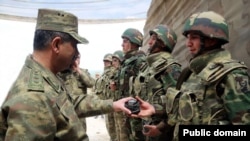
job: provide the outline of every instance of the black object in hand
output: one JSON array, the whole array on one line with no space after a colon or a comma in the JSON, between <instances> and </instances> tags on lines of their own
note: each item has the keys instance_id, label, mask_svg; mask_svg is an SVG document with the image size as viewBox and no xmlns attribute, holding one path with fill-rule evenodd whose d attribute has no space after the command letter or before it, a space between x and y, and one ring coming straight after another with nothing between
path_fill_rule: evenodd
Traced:
<instances>
[{"instance_id":1,"label":"black object in hand","mask_svg":"<svg viewBox=\"0 0 250 141\"><path fill-rule=\"evenodd\" d=\"M132 99L130 100L125 103L125 107L129 109L130 110L132 114L138 114L140 111L140 105L138 100Z\"/></svg>"}]
</instances>

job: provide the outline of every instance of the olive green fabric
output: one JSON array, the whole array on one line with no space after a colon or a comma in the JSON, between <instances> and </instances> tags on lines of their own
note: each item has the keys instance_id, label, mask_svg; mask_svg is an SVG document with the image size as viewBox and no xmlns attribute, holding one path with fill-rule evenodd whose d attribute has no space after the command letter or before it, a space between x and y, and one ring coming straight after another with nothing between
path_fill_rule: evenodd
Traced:
<instances>
[{"instance_id":1,"label":"olive green fabric","mask_svg":"<svg viewBox=\"0 0 250 141\"><path fill-rule=\"evenodd\" d=\"M56 140L63 141L76 140L89 141L81 123L80 118L92 116L105 113L114 112L112 107L113 101L111 100L101 100L95 95L80 95L72 99L69 93L61 81L52 73L32 59L32 56L28 56L20 73L10 89L6 98L1 106L0 119L1 126L0 131L0 140L29 140L52 141Z\"/></svg>"},{"instance_id":2,"label":"olive green fabric","mask_svg":"<svg viewBox=\"0 0 250 141\"><path fill-rule=\"evenodd\" d=\"M80 43L88 44L88 40L78 34L78 18L74 15L70 13L63 11L59 10L45 9L39 9L38 12L36 28L36 30L45 30L58 31L70 34L70 35Z\"/></svg>"}]
</instances>

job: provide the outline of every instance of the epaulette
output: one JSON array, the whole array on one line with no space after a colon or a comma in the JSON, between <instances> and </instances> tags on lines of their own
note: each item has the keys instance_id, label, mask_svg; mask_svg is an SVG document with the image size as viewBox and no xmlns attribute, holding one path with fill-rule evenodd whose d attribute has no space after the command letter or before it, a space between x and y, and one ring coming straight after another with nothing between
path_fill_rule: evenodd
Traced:
<instances>
[{"instance_id":1,"label":"epaulette","mask_svg":"<svg viewBox=\"0 0 250 141\"><path fill-rule=\"evenodd\" d=\"M29 81L28 84L28 90L37 91L44 91L44 87L43 78L40 71L38 70L31 70L30 75Z\"/></svg>"},{"instance_id":2,"label":"epaulette","mask_svg":"<svg viewBox=\"0 0 250 141\"><path fill-rule=\"evenodd\" d=\"M215 82L221 78L229 72L233 70L238 68L242 68L247 69L247 66L242 62L234 60L220 60L218 61L214 61L209 63L198 75L203 81L205 84L209 84Z\"/></svg>"}]
</instances>

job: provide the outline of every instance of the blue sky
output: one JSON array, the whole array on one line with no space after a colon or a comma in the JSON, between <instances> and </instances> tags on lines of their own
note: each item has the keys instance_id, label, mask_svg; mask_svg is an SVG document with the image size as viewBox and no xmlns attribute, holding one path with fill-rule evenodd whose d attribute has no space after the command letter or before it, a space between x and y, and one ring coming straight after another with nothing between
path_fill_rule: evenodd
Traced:
<instances>
[{"instance_id":1,"label":"blue sky","mask_svg":"<svg viewBox=\"0 0 250 141\"><path fill-rule=\"evenodd\" d=\"M79 19L118 19L141 18L146 18L147 11L150 5L151 0L0 0L0 14L7 14L20 16L31 17L37 17L37 8L46 8L59 9L67 11L73 13L79 17Z\"/></svg>"}]
</instances>

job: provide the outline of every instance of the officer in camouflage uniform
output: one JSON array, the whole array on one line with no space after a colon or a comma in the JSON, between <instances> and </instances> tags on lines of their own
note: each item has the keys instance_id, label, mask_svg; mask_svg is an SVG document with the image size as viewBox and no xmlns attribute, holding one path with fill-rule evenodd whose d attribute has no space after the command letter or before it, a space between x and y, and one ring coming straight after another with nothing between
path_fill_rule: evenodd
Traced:
<instances>
[{"instance_id":1,"label":"officer in camouflage uniform","mask_svg":"<svg viewBox=\"0 0 250 141\"><path fill-rule=\"evenodd\" d=\"M142 33L138 30L133 28L128 28L123 32L122 36L123 42L122 44L124 55L125 60L122 62L120 72L119 70L117 87L119 92L118 93L117 99L118 99L129 96L134 96L134 93L132 89L131 90L129 85L132 85L133 81L133 80L138 74L139 70L143 65L145 62L145 54L144 52L139 50L139 47L143 46L142 45L143 37ZM128 141L129 139L132 141L144 141L144 136L142 132L141 120L139 119L128 118L125 114L123 117L118 119L120 126L120 137L121 141Z\"/></svg>"},{"instance_id":2,"label":"officer in camouflage uniform","mask_svg":"<svg viewBox=\"0 0 250 141\"><path fill-rule=\"evenodd\" d=\"M113 76L111 79L110 84L110 88L112 93L113 99L117 99L118 93L118 89L117 91L116 86L115 84L117 83L119 70L121 66L121 64L124 59L124 53L120 50L118 50L114 52L112 58L112 65L115 69ZM118 141L122 140L120 138L120 131L119 129L121 128L119 123L117 122L120 122L116 119L121 118L122 118L119 113L109 113L110 117L108 118L111 123L110 125L109 123L110 127L109 125L110 130L114 131L114 129L116 130L115 133L116 133L117 141ZM115 125L112 124L112 122L116 124ZM114 127L112 126L116 126Z\"/></svg>"},{"instance_id":3,"label":"officer in camouflage uniform","mask_svg":"<svg viewBox=\"0 0 250 141\"><path fill-rule=\"evenodd\" d=\"M87 95L87 89L93 87L95 82L95 79L91 77L91 76L87 69L83 69L79 67L80 63L80 56L79 52L77 56L76 54L75 60L70 66L70 68L60 72L58 75L64 82L65 85L67 89L70 93L70 97L73 99L75 99L80 95ZM81 120L83 127L85 129L85 133L87 130L86 124L86 120L85 118L81 118Z\"/></svg>"},{"instance_id":4,"label":"officer in camouflage uniform","mask_svg":"<svg viewBox=\"0 0 250 141\"><path fill-rule=\"evenodd\" d=\"M67 141L71 140L78 141L88 141L88 137L81 123L80 118L97 115L97 114L123 111L128 114L132 113L124 106L124 103L133 98L125 98L118 101L108 100L101 100L95 95L80 95L74 99L72 99L70 94L65 87L62 82L56 74L68 68L72 62L77 52L77 43L89 43L86 39L82 37L78 34L78 21L76 16L70 13L58 10L46 9L38 9L38 15L36 29L34 37L33 49L33 53L27 56L25 63L20 72L20 73L10 89L6 98L1 106L0 117L0 140L10 140L15 141L19 140L28 141Z\"/></svg>"},{"instance_id":5,"label":"officer in camouflage uniform","mask_svg":"<svg viewBox=\"0 0 250 141\"><path fill-rule=\"evenodd\" d=\"M103 59L104 65L104 71L102 75L97 79L95 84L96 89L95 91L97 95L103 99L114 99L113 97L113 93L110 89L110 84L111 78L113 78L116 71L116 70L112 65L112 58L113 54L109 53L108 53L106 54L105 54ZM115 141L117 140L117 136L116 132L114 119L113 114L114 113L107 113L109 114L105 114L105 121L107 130L110 137L111 141Z\"/></svg>"},{"instance_id":6,"label":"officer in camouflage uniform","mask_svg":"<svg viewBox=\"0 0 250 141\"><path fill-rule=\"evenodd\" d=\"M181 65L175 60L171 54L177 41L177 37L174 31L165 25L157 25L154 29L150 31L149 47L147 59L147 67L142 68L138 76L136 77L134 85L136 94L137 95L154 105L155 108L159 108L156 110L164 109L166 101L164 96L168 87L175 87L178 78L181 72ZM146 141L160 141L171 140L172 134L166 131L167 126L166 122L167 114L163 114L161 115L155 115L151 117L145 118L143 119L144 127L144 135L146 135Z\"/></svg>"}]
</instances>

